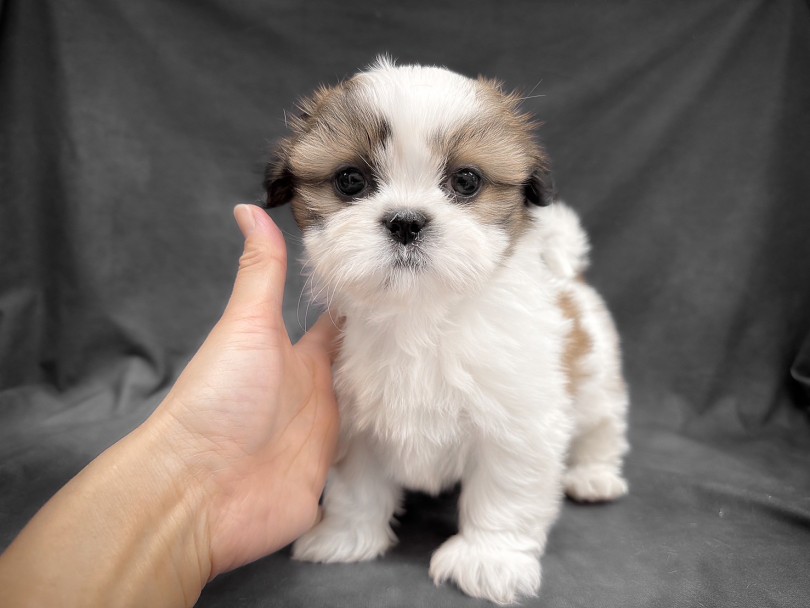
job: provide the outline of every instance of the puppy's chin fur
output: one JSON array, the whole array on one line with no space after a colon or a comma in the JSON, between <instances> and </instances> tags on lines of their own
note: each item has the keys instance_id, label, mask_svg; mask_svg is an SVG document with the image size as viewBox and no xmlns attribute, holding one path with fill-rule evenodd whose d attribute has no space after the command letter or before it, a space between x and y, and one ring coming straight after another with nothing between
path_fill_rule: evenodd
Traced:
<instances>
[{"instance_id":1,"label":"puppy's chin fur","mask_svg":"<svg viewBox=\"0 0 810 608\"><path fill-rule=\"evenodd\" d=\"M365 72L302 103L303 113L268 170L268 202L272 205L290 201L303 233L314 297L345 318L342 348L333 371L341 413L341 453L325 492L323 520L294 544L294 558L328 563L371 559L384 553L397 540L390 526L405 488L435 493L461 480L459 531L433 554L429 572L437 584L450 580L470 595L505 604L538 592L541 578L539 560L564 492L578 501L612 500L628 491L621 474L628 400L621 370L618 337L602 300L580 277L587 264L588 244L575 213L558 201L549 207L546 153L533 141L531 121L518 110L518 96L504 94L496 82L469 79L438 68L393 65L384 59ZM338 178L347 167L365 185L354 198L344 196ZM454 176L471 171L481 177L480 188L470 197L454 185ZM391 214L423 218L417 223L392 227Z\"/></svg>"}]
</instances>

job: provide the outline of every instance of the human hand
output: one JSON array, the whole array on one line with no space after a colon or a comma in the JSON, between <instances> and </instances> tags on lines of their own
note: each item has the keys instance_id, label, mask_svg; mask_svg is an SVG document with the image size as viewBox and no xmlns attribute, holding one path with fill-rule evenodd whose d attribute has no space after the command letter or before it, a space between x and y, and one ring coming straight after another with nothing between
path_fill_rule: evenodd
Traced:
<instances>
[{"instance_id":1,"label":"human hand","mask_svg":"<svg viewBox=\"0 0 810 608\"><path fill-rule=\"evenodd\" d=\"M0 557L0 580L4 606L192 606L208 579L281 548L314 525L318 514L318 502L335 450L338 426L337 408L332 388L331 357L339 331L325 316L293 347L283 324L282 307L287 253L281 233L265 213L255 206L239 205L234 212L247 241L232 296L224 314L159 407L149 419L94 460L44 505Z\"/></svg>"},{"instance_id":2,"label":"human hand","mask_svg":"<svg viewBox=\"0 0 810 608\"><path fill-rule=\"evenodd\" d=\"M327 314L293 347L281 318L286 268L286 250L282 233L259 207L240 204L234 211L246 241L233 293L224 314L148 423L157 426L182 463L192 464L189 472L204 490L212 577L281 548L309 529L318 517L318 502L335 451L338 417L331 376L331 357L338 331Z\"/></svg>"}]
</instances>

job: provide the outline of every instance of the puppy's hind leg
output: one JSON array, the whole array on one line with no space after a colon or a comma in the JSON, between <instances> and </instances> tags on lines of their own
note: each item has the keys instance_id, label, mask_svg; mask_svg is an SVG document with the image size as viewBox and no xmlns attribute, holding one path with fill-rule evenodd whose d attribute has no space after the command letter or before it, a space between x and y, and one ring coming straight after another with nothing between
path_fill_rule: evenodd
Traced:
<instances>
[{"instance_id":1,"label":"puppy's hind leg","mask_svg":"<svg viewBox=\"0 0 810 608\"><path fill-rule=\"evenodd\" d=\"M566 362L569 372L569 385L573 398L575 429L568 456L567 469L563 477L565 492L572 499L583 502L597 502L613 500L627 493L628 485L621 473L623 457L628 450L626 415L629 402L627 388L622 376L618 337L612 320L600 296L586 284L579 284L564 303L573 327L569 340L576 347Z\"/></svg>"},{"instance_id":2,"label":"puppy's hind leg","mask_svg":"<svg viewBox=\"0 0 810 608\"><path fill-rule=\"evenodd\" d=\"M563 478L565 492L571 498L580 502L599 502L613 500L628 493L628 485L621 473L623 455L627 450L627 442L625 436L624 421L613 417L605 417L592 426L582 431L573 439L568 458L568 466Z\"/></svg>"}]
</instances>

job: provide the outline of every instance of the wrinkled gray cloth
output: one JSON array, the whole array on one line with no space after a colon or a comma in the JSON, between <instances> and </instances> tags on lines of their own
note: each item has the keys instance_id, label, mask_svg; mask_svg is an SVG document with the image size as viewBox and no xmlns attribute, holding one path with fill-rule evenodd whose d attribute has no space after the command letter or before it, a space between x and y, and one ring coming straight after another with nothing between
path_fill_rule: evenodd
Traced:
<instances>
[{"instance_id":1,"label":"wrinkled gray cloth","mask_svg":"<svg viewBox=\"0 0 810 608\"><path fill-rule=\"evenodd\" d=\"M233 203L259 199L262 165L297 97L350 74L386 51L402 62L440 63L465 74L494 76L526 92L525 106L545 122L540 134L553 160L556 184L563 198L580 212L594 242L590 279L603 292L620 325L633 403L628 497L603 507L566 504L547 548L542 595L522 605L551 607L732 606L810 606L810 427L807 415L807 349L799 355L810 323L810 11L803 1L715 0L687 3L640 0L628 2L315 2L107 0L3 0L0 7L0 548L6 545L40 506L86 463L148 415L218 316L229 294L242 241L230 215ZM476 606L452 586L434 587L426 572L431 552L456 529L455 494L434 498L412 494L397 530L401 543L384 558L367 564L329 566L293 563L286 550L216 579L203 593L199 606ZM293 337L301 335L306 310L298 266L291 265L284 314ZM292 261L300 255L300 238L286 208L272 213L288 234Z\"/></svg>"}]
</instances>

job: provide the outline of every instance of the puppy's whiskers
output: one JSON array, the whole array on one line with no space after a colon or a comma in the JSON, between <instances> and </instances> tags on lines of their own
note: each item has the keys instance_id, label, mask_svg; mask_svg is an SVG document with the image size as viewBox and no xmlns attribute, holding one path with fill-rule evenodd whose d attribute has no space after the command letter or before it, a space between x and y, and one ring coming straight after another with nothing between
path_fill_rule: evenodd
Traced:
<instances>
[{"instance_id":1,"label":"puppy's whiskers","mask_svg":"<svg viewBox=\"0 0 810 608\"><path fill-rule=\"evenodd\" d=\"M306 322L306 314L303 323L300 314L300 308L304 293L307 289L308 284L311 291L313 284L313 272L305 273L308 262L304 261L302 265L302 274L307 273L305 274L306 278L305 281L301 289L297 303L296 312L299 328L303 329L305 333L307 331Z\"/></svg>"},{"instance_id":2,"label":"puppy's whiskers","mask_svg":"<svg viewBox=\"0 0 810 608\"><path fill-rule=\"evenodd\" d=\"M336 327L338 324L332 313L333 308L331 304L333 303L338 291L346 281L345 275L339 278L338 282L336 282L332 293L332 302L330 302L329 295L327 291L326 310L327 314L328 313L331 320Z\"/></svg>"},{"instance_id":3,"label":"puppy's whiskers","mask_svg":"<svg viewBox=\"0 0 810 608\"><path fill-rule=\"evenodd\" d=\"M532 88L527 94L527 97L521 98L521 100L523 99L532 98L528 96L531 96L538 87L543 81L542 77Z\"/></svg>"}]
</instances>

